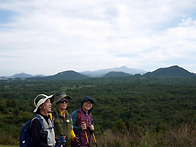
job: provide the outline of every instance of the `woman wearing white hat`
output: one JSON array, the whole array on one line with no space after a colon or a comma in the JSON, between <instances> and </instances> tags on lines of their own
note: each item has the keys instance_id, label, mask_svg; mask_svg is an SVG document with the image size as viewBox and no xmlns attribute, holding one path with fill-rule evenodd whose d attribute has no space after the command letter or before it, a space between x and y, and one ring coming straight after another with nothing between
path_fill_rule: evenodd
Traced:
<instances>
[{"instance_id":1,"label":"woman wearing white hat","mask_svg":"<svg viewBox=\"0 0 196 147\"><path fill-rule=\"evenodd\" d=\"M39 95L35 97L34 102L35 107L36 107L34 111L32 111L36 113L41 117L43 124L44 128L43 129L41 123L38 119L34 119L32 120L31 129L31 135L32 143L33 147L49 147L47 146L54 147L55 145L55 134L53 125L53 121L50 120L49 116L49 112L51 112L51 109L52 105L50 99L53 95L48 96L44 94L39 94Z\"/></svg>"}]
</instances>

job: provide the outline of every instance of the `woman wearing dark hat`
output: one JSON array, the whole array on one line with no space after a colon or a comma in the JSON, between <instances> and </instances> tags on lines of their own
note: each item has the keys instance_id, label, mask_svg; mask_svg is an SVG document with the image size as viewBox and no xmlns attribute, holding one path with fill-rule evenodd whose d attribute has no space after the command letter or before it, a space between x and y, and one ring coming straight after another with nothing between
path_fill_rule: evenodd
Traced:
<instances>
[{"instance_id":1,"label":"woman wearing dark hat","mask_svg":"<svg viewBox=\"0 0 196 147\"><path fill-rule=\"evenodd\" d=\"M31 136L32 146L35 147L54 147L55 145L55 134L53 124L54 123L50 120L49 115L50 111L51 113L51 109L52 105L50 99L52 96L53 95L48 96L44 94L39 94L34 100L34 104L36 108L35 109L33 112L37 113L41 118L44 128L43 130L41 123L37 118L36 120L36 118L32 120L30 134L31 132Z\"/></svg>"},{"instance_id":2,"label":"woman wearing dark hat","mask_svg":"<svg viewBox=\"0 0 196 147\"><path fill-rule=\"evenodd\" d=\"M75 136L74 131L73 133L73 128L72 119L67 110L68 102L71 98L70 96L66 95L66 93L65 92L61 92L54 95L53 105L57 105L57 110L55 110L52 114L54 119L54 123L56 136L56 146L61 146L63 145L65 147L71 146L71 138L72 140L76 139Z\"/></svg>"},{"instance_id":3,"label":"woman wearing dark hat","mask_svg":"<svg viewBox=\"0 0 196 147\"><path fill-rule=\"evenodd\" d=\"M72 116L73 122L73 128L76 135L77 136L79 137L80 143L80 147L90 147L91 145L91 137L93 133L94 129L93 120L91 110L92 112L94 102L92 98L88 96L86 96L83 100L81 104L81 108L73 112L71 116ZM74 143L71 145L76 147L79 145Z\"/></svg>"}]
</instances>

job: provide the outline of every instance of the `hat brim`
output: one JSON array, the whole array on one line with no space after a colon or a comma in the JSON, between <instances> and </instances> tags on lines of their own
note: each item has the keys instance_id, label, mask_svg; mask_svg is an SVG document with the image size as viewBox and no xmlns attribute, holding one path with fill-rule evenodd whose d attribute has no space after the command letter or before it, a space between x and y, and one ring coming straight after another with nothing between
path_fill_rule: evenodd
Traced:
<instances>
[{"instance_id":1,"label":"hat brim","mask_svg":"<svg viewBox=\"0 0 196 147\"><path fill-rule=\"evenodd\" d=\"M65 98L69 100L72 99L69 95L63 94L61 95L60 95L56 97L54 97L53 105L57 104L61 99Z\"/></svg>"},{"instance_id":2,"label":"hat brim","mask_svg":"<svg viewBox=\"0 0 196 147\"><path fill-rule=\"evenodd\" d=\"M37 112L38 109L40 105L41 105L47 101L48 99L52 98L53 95L51 95L42 100L42 102L35 108L33 112L35 112L33 113Z\"/></svg>"}]
</instances>

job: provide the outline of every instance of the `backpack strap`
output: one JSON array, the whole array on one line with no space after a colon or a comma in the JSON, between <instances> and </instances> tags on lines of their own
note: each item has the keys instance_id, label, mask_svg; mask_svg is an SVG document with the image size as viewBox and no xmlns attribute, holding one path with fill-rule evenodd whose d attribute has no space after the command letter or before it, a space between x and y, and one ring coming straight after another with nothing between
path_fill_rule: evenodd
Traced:
<instances>
[{"instance_id":1,"label":"backpack strap","mask_svg":"<svg viewBox=\"0 0 196 147\"><path fill-rule=\"evenodd\" d=\"M44 130L44 127L43 120L40 115L36 115L33 119L38 119L42 127L42 130Z\"/></svg>"},{"instance_id":2,"label":"backpack strap","mask_svg":"<svg viewBox=\"0 0 196 147\"><path fill-rule=\"evenodd\" d=\"M40 115L36 115L32 120L34 119L38 119L39 120L42 127L42 131L47 130L53 129L54 127L53 123L52 122L52 127L46 128L44 127L43 120Z\"/></svg>"},{"instance_id":3,"label":"backpack strap","mask_svg":"<svg viewBox=\"0 0 196 147\"><path fill-rule=\"evenodd\" d=\"M81 118L81 113L79 109L77 111L76 109L77 115L77 120L78 122Z\"/></svg>"}]
</instances>

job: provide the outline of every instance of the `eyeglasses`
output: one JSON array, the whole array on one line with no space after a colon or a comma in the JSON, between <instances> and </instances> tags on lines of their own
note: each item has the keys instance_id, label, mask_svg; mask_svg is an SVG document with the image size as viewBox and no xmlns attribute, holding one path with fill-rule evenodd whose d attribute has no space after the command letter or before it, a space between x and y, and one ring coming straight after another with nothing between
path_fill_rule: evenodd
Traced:
<instances>
[{"instance_id":1,"label":"eyeglasses","mask_svg":"<svg viewBox=\"0 0 196 147\"><path fill-rule=\"evenodd\" d=\"M63 103L65 103L63 102L68 103L68 99L62 99L58 102Z\"/></svg>"},{"instance_id":2,"label":"eyeglasses","mask_svg":"<svg viewBox=\"0 0 196 147\"><path fill-rule=\"evenodd\" d=\"M88 105L94 104L90 101L86 101L85 103L90 104Z\"/></svg>"}]
</instances>

